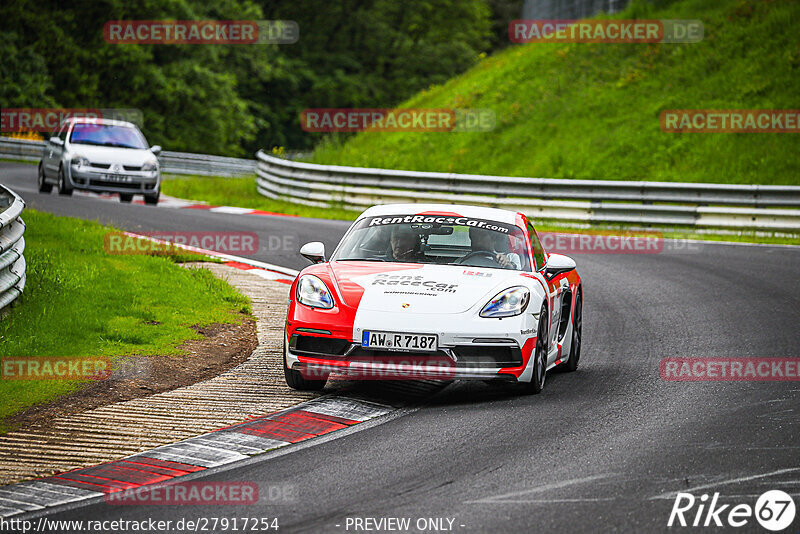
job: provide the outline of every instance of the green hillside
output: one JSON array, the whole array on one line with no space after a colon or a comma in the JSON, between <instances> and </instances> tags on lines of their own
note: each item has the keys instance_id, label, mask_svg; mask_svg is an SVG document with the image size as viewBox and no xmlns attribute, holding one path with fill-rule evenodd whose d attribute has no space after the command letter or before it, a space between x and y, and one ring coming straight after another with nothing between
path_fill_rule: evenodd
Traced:
<instances>
[{"instance_id":1,"label":"green hillside","mask_svg":"<svg viewBox=\"0 0 800 534\"><path fill-rule=\"evenodd\" d=\"M694 44L518 44L482 61L465 74L419 94L397 107L428 108L491 108L497 115L497 127L489 133L361 133L344 139L326 138L313 154L313 162L402 169L538 177L777 184L800 184L800 133L663 133L658 116L665 109L800 109L800 3L796 0L678 0L636 3L614 18L701 19L705 26L705 40Z\"/></svg>"}]
</instances>

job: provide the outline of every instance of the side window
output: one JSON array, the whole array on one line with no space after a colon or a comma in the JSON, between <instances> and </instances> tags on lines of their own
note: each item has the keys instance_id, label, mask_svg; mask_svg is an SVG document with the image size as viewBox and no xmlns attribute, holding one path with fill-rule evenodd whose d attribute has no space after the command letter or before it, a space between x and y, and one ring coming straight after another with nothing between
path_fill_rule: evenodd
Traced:
<instances>
[{"instance_id":1,"label":"side window","mask_svg":"<svg viewBox=\"0 0 800 534\"><path fill-rule=\"evenodd\" d=\"M62 141L66 141L67 133L67 132L69 128L69 123L64 123L62 126L58 136Z\"/></svg>"},{"instance_id":2,"label":"side window","mask_svg":"<svg viewBox=\"0 0 800 534\"><path fill-rule=\"evenodd\" d=\"M541 244L539 239L533 227L529 221L527 224L527 226L530 238L532 250L535 262L535 269L538 270L542 269L544 265L544 251Z\"/></svg>"}]
</instances>

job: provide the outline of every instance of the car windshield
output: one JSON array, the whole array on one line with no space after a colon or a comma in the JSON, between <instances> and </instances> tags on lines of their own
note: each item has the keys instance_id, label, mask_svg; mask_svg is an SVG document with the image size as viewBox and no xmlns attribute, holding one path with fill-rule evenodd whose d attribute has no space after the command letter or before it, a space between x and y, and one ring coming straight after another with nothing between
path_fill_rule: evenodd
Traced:
<instances>
[{"instance_id":1,"label":"car windshield","mask_svg":"<svg viewBox=\"0 0 800 534\"><path fill-rule=\"evenodd\" d=\"M81 123L74 125L70 138L71 144L83 144L135 149L148 149L148 144L139 130L133 127L116 125Z\"/></svg>"},{"instance_id":2,"label":"car windshield","mask_svg":"<svg viewBox=\"0 0 800 534\"><path fill-rule=\"evenodd\" d=\"M407 263L425 263L508 269L530 271L530 263L524 233L518 226L495 221L454 216L396 215L392 216L368 217L360 220L346 237L332 257L333 261L373 261Z\"/></svg>"}]
</instances>

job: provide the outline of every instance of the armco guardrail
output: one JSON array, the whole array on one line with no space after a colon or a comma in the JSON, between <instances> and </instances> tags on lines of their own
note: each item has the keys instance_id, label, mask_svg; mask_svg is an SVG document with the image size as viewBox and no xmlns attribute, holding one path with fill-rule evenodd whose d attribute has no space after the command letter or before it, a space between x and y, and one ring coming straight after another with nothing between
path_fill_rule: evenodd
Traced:
<instances>
[{"instance_id":1,"label":"armco guardrail","mask_svg":"<svg viewBox=\"0 0 800 534\"><path fill-rule=\"evenodd\" d=\"M593 223L685 226L716 229L738 229L797 232L800 228L800 194L798 186L778 186L616 181L510 177L407 171L309 164L273 157L259 150L256 161L244 159L165 151L159 156L163 173L227 176L257 175L257 191L266 196L314 206L335 206L356 210L375 204L406 201L455 202L501 207L518 210L539 219ZM38 160L44 142L0 137L0 157Z\"/></svg>"},{"instance_id":2,"label":"armco guardrail","mask_svg":"<svg viewBox=\"0 0 800 534\"><path fill-rule=\"evenodd\" d=\"M256 168L255 160L188 153L164 151L158 156L163 172L169 174L185 174L219 176L241 176L254 175ZM34 161L41 159L42 149L46 142L0 137L0 157L23 160Z\"/></svg>"},{"instance_id":3,"label":"armco guardrail","mask_svg":"<svg viewBox=\"0 0 800 534\"><path fill-rule=\"evenodd\" d=\"M253 175L256 170L256 164L254 160L189 153L173 152L164 151L160 154L159 159L164 173L218 176L234 176Z\"/></svg>"},{"instance_id":4,"label":"armco guardrail","mask_svg":"<svg viewBox=\"0 0 800 534\"><path fill-rule=\"evenodd\" d=\"M701 228L800 231L800 209L788 209L800 206L800 186L776 186L581 180L490 176L394 170L309 164L280 159L258 151L257 188L262 195L314 206L362 209L370 205L394 202L434 202L475 204L519 210L534 218L592 223L688 226Z\"/></svg>"},{"instance_id":5,"label":"armco guardrail","mask_svg":"<svg viewBox=\"0 0 800 534\"><path fill-rule=\"evenodd\" d=\"M23 236L25 225L20 216L25 206L24 201L14 192L0 185L0 311L12 303L23 291L26 280L26 264L23 254L25 246L25 241Z\"/></svg>"}]
</instances>

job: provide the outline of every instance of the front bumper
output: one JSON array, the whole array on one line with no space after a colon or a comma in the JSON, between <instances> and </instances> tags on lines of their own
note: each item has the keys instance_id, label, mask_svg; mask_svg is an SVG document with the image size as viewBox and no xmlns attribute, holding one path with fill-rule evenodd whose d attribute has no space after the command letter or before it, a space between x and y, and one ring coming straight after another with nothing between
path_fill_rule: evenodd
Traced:
<instances>
[{"instance_id":1,"label":"front bumper","mask_svg":"<svg viewBox=\"0 0 800 534\"><path fill-rule=\"evenodd\" d=\"M440 345L437 352L420 352L381 350L365 348L359 343L339 338L294 332L288 336L285 355L288 366L310 379L323 377L333 373L353 379L372 380L419 380L423 379L446 380L458 379L489 380L493 379L515 381L519 379L529 360L530 349L535 343L535 338L521 346L518 341L507 338L480 338L470 337L469 341L456 344Z\"/></svg>"},{"instance_id":2,"label":"front bumper","mask_svg":"<svg viewBox=\"0 0 800 534\"><path fill-rule=\"evenodd\" d=\"M128 171L112 172L106 169L101 169L90 167L77 167L70 165L69 177L73 188L97 192L141 194L154 194L159 190L160 180L160 171Z\"/></svg>"}]
</instances>

